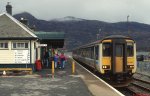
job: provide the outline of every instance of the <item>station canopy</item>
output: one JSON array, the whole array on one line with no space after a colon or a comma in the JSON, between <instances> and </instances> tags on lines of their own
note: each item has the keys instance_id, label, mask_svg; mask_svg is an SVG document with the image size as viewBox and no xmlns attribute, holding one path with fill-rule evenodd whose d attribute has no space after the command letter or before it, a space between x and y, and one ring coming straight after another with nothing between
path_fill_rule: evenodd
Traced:
<instances>
[{"instance_id":1,"label":"station canopy","mask_svg":"<svg viewBox=\"0 0 150 96\"><path fill-rule=\"evenodd\" d=\"M38 31L33 33L40 39L40 43L43 44L47 44L48 46L48 48L63 48L64 44L65 37L65 33L63 32L50 32Z\"/></svg>"},{"instance_id":2,"label":"station canopy","mask_svg":"<svg viewBox=\"0 0 150 96\"><path fill-rule=\"evenodd\" d=\"M47 39L52 40L62 39L62 41L65 37L65 33L63 32L48 32L40 31L36 31L38 32L34 32L36 36L38 36L39 39L43 40Z\"/></svg>"}]
</instances>

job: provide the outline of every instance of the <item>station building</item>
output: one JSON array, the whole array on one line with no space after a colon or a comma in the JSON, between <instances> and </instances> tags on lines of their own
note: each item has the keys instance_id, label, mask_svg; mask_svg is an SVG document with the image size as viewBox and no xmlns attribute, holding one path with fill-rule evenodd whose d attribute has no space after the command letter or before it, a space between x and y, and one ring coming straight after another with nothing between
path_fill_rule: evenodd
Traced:
<instances>
[{"instance_id":1,"label":"station building","mask_svg":"<svg viewBox=\"0 0 150 96\"><path fill-rule=\"evenodd\" d=\"M40 55L39 58L36 54L36 46L38 43L38 38L34 33L33 35L33 31L26 26L24 25L20 22L7 13L4 13L0 14L0 67L2 71L4 69L2 68L7 68L7 71L10 67L10 69L14 68L14 70L17 70L18 67L21 71L21 67L23 71L24 68L29 68L33 69L34 68L34 64L36 59L40 58Z\"/></svg>"},{"instance_id":2,"label":"station building","mask_svg":"<svg viewBox=\"0 0 150 96\"><path fill-rule=\"evenodd\" d=\"M23 19L19 21L12 16L12 6L8 3L6 6L6 11L7 13L3 12L5 13L0 14L0 71L15 70L29 70L32 72L34 69L35 71L35 62L36 60L40 60L42 61L44 53L47 50L62 48L63 48L65 35L63 32L45 32L39 31L41 32L36 32L30 29L27 25L27 20L22 18Z\"/></svg>"},{"instance_id":3,"label":"station building","mask_svg":"<svg viewBox=\"0 0 150 96\"><path fill-rule=\"evenodd\" d=\"M35 32L7 13L4 13L0 14L0 70L35 70L35 61L37 60L41 60L43 55L44 55L43 52L44 51L48 49L52 49L63 48L65 35L63 32Z\"/></svg>"}]
</instances>

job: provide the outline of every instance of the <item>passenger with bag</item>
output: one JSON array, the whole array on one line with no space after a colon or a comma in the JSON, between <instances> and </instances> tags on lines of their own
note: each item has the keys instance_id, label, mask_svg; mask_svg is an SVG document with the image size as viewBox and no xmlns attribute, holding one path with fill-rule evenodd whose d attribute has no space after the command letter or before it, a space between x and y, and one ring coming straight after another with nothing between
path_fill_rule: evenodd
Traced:
<instances>
[{"instance_id":1,"label":"passenger with bag","mask_svg":"<svg viewBox=\"0 0 150 96\"><path fill-rule=\"evenodd\" d=\"M64 69L66 60L66 58L64 54L65 53L61 53L60 58L59 56L60 60L60 67Z\"/></svg>"}]
</instances>

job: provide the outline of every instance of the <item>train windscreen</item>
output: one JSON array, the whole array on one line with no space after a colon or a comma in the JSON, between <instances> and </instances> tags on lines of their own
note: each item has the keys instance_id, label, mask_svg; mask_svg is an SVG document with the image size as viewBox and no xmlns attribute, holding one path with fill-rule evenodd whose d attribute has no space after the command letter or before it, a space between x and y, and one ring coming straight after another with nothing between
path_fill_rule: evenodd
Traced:
<instances>
[{"instance_id":1,"label":"train windscreen","mask_svg":"<svg viewBox=\"0 0 150 96\"><path fill-rule=\"evenodd\" d=\"M127 55L128 57L132 57L134 54L133 47L133 43L128 42L127 45Z\"/></svg>"},{"instance_id":2,"label":"train windscreen","mask_svg":"<svg viewBox=\"0 0 150 96\"><path fill-rule=\"evenodd\" d=\"M110 57L111 55L111 43L103 43L103 56L106 57Z\"/></svg>"}]
</instances>

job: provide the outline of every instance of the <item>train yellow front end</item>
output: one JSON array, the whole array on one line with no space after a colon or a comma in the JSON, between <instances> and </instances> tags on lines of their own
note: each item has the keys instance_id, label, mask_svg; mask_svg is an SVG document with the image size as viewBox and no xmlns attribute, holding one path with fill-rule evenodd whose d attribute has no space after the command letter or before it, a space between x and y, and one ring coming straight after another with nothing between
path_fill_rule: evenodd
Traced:
<instances>
[{"instance_id":1,"label":"train yellow front end","mask_svg":"<svg viewBox=\"0 0 150 96\"><path fill-rule=\"evenodd\" d=\"M136 45L134 40L126 38L125 39L119 38L107 38L109 39L105 39L101 41L100 48L101 46L100 51L100 56L101 58L99 59L100 65L100 73L105 74L103 75L108 75L110 77L117 79L117 78L122 79L124 79L128 77L130 78L135 72L136 70Z\"/></svg>"}]
</instances>

